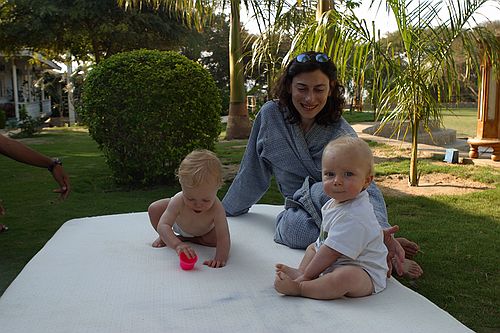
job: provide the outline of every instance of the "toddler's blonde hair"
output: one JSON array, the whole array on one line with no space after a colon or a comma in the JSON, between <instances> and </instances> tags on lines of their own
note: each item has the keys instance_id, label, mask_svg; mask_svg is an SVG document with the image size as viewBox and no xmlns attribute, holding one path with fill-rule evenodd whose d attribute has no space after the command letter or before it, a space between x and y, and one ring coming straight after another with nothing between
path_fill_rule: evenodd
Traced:
<instances>
[{"instance_id":1,"label":"toddler's blonde hair","mask_svg":"<svg viewBox=\"0 0 500 333\"><path fill-rule=\"evenodd\" d=\"M200 150L195 150L190 153L184 158L179 167L176 175L180 182L181 186L191 188L196 187L202 184L212 181L220 188L223 182L222 175L222 164L216 155L211 151L204 149L198 149Z\"/></svg>"},{"instance_id":2,"label":"toddler's blonde hair","mask_svg":"<svg viewBox=\"0 0 500 333\"><path fill-rule=\"evenodd\" d=\"M337 139L330 141L324 149L322 157L323 158L325 157L326 153L339 150L348 151L350 155L356 155L362 159L366 161L368 169L368 176L374 176L374 160L372 151L367 143L362 139L358 137L343 136Z\"/></svg>"}]
</instances>

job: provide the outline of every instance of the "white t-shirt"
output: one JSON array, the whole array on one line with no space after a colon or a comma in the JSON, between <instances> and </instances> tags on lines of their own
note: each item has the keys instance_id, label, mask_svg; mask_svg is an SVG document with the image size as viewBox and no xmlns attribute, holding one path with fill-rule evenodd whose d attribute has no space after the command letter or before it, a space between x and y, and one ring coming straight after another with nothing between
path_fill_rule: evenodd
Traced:
<instances>
[{"instance_id":1,"label":"white t-shirt","mask_svg":"<svg viewBox=\"0 0 500 333\"><path fill-rule=\"evenodd\" d=\"M354 265L362 267L370 276L374 284L374 294L382 291L386 286L386 276L388 269L386 259L388 251L383 241L383 232L375 216L372 205L369 201L369 196L366 191L362 191L355 199L341 203L337 203L334 199L330 199L322 208L322 216L323 216L320 234L316 242L316 250L323 244L343 254L323 273L331 272L336 267L343 265Z\"/></svg>"}]
</instances>

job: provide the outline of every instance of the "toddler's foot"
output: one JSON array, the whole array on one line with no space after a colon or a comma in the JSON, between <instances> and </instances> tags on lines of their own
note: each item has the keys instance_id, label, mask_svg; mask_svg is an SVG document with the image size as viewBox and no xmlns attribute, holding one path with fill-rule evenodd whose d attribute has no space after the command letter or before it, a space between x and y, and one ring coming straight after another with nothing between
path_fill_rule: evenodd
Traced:
<instances>
[{"instance_id":1,"label":"toddler's foot","mask_svg":"<svg viewBox=\"0 0 500 333\"><path fill-rule=\"evenodd\" d=\"M284 264L279 263L275 265L275 269L277 273L280 272L282 272L289 276L293 280L302 275L302 271L301 273L298 269L290 267Z\"/></svg>"},{"instance_id":2,"label":"toddler's foot","mask_svg":"<svg viewBox=\"0 0 500 333\"><path fill-rule=\"evenodd\" d=\"M286 273L279 271L276 274L274 285L276 291L285 295L294 296L299 296L300 294L300 286L299 282L297 282L291 279Z\"/></svg>"},{"instance_id":3,"label":"toddler's foot","mask_svg":"<svg viewBox=\"0 0 500 333\"><path fill-rule=\"evenodd\" d=\"M152 247L158 248L163 247L167 246L166 245L161 239L159 236L152 244Z\"/></svg>"}]
</instances>

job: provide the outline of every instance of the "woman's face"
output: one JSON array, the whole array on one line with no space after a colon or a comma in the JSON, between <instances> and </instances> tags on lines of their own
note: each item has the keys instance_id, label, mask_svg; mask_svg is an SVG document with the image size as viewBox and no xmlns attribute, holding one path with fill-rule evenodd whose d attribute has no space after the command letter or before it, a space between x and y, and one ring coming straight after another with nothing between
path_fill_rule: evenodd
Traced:
<instances>
[{"instance_id":1,"label":"woman's face","mask_svg":"<svg viewBox=\"0 0 500 333\"><path fill-rule=\"evenodd\" d=\"M319 69L311 72L305 72L297 75L292 79L291 90L292 101L301 118L301 126L307 131L312 125L316 116L324 107L331 92L330 87L330 81L328 76Z\"/></svg>"}]
</instances>

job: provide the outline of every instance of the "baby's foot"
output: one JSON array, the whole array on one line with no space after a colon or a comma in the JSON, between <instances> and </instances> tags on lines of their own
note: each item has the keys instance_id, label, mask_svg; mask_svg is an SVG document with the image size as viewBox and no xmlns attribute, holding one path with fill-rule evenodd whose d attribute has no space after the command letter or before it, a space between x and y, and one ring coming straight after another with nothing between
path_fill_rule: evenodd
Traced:
<instances>
[{"instance_id":1,"label":"baby's foot","mask_svg":"<svg viewBox=\"0 0 500 333\"><path fill-rule=\"evenodd\" d=\"M279 270L276 274L274 285L276 291L285 295L294 296L299 296L300 294L300 283L293 280L285 273L280 271Z\"/></svg>"},{"instance_id":2,"label":"baby's foot","mask_svg":"<svg viewBox=\"0 0 500 333\"><path fill-rule=\"evenodd\" d=\"M295 279L303 274L298 269L290 267L284 264L282 264L280 263L275 265L275 269L277 273L280 272L282 272L289 276L291 279Z\"/></svg>"},{"instance_id":3,"label":"baby's foot","mask_svg":"<svg viewBox=\"0 0 500 333\"><path fill-rule=\"evenodd\" d=\"M152 247L158 248L163 247L167 246L166 245L161 239L159 236L152 244Z\"/></svg>"}]
</instances>

